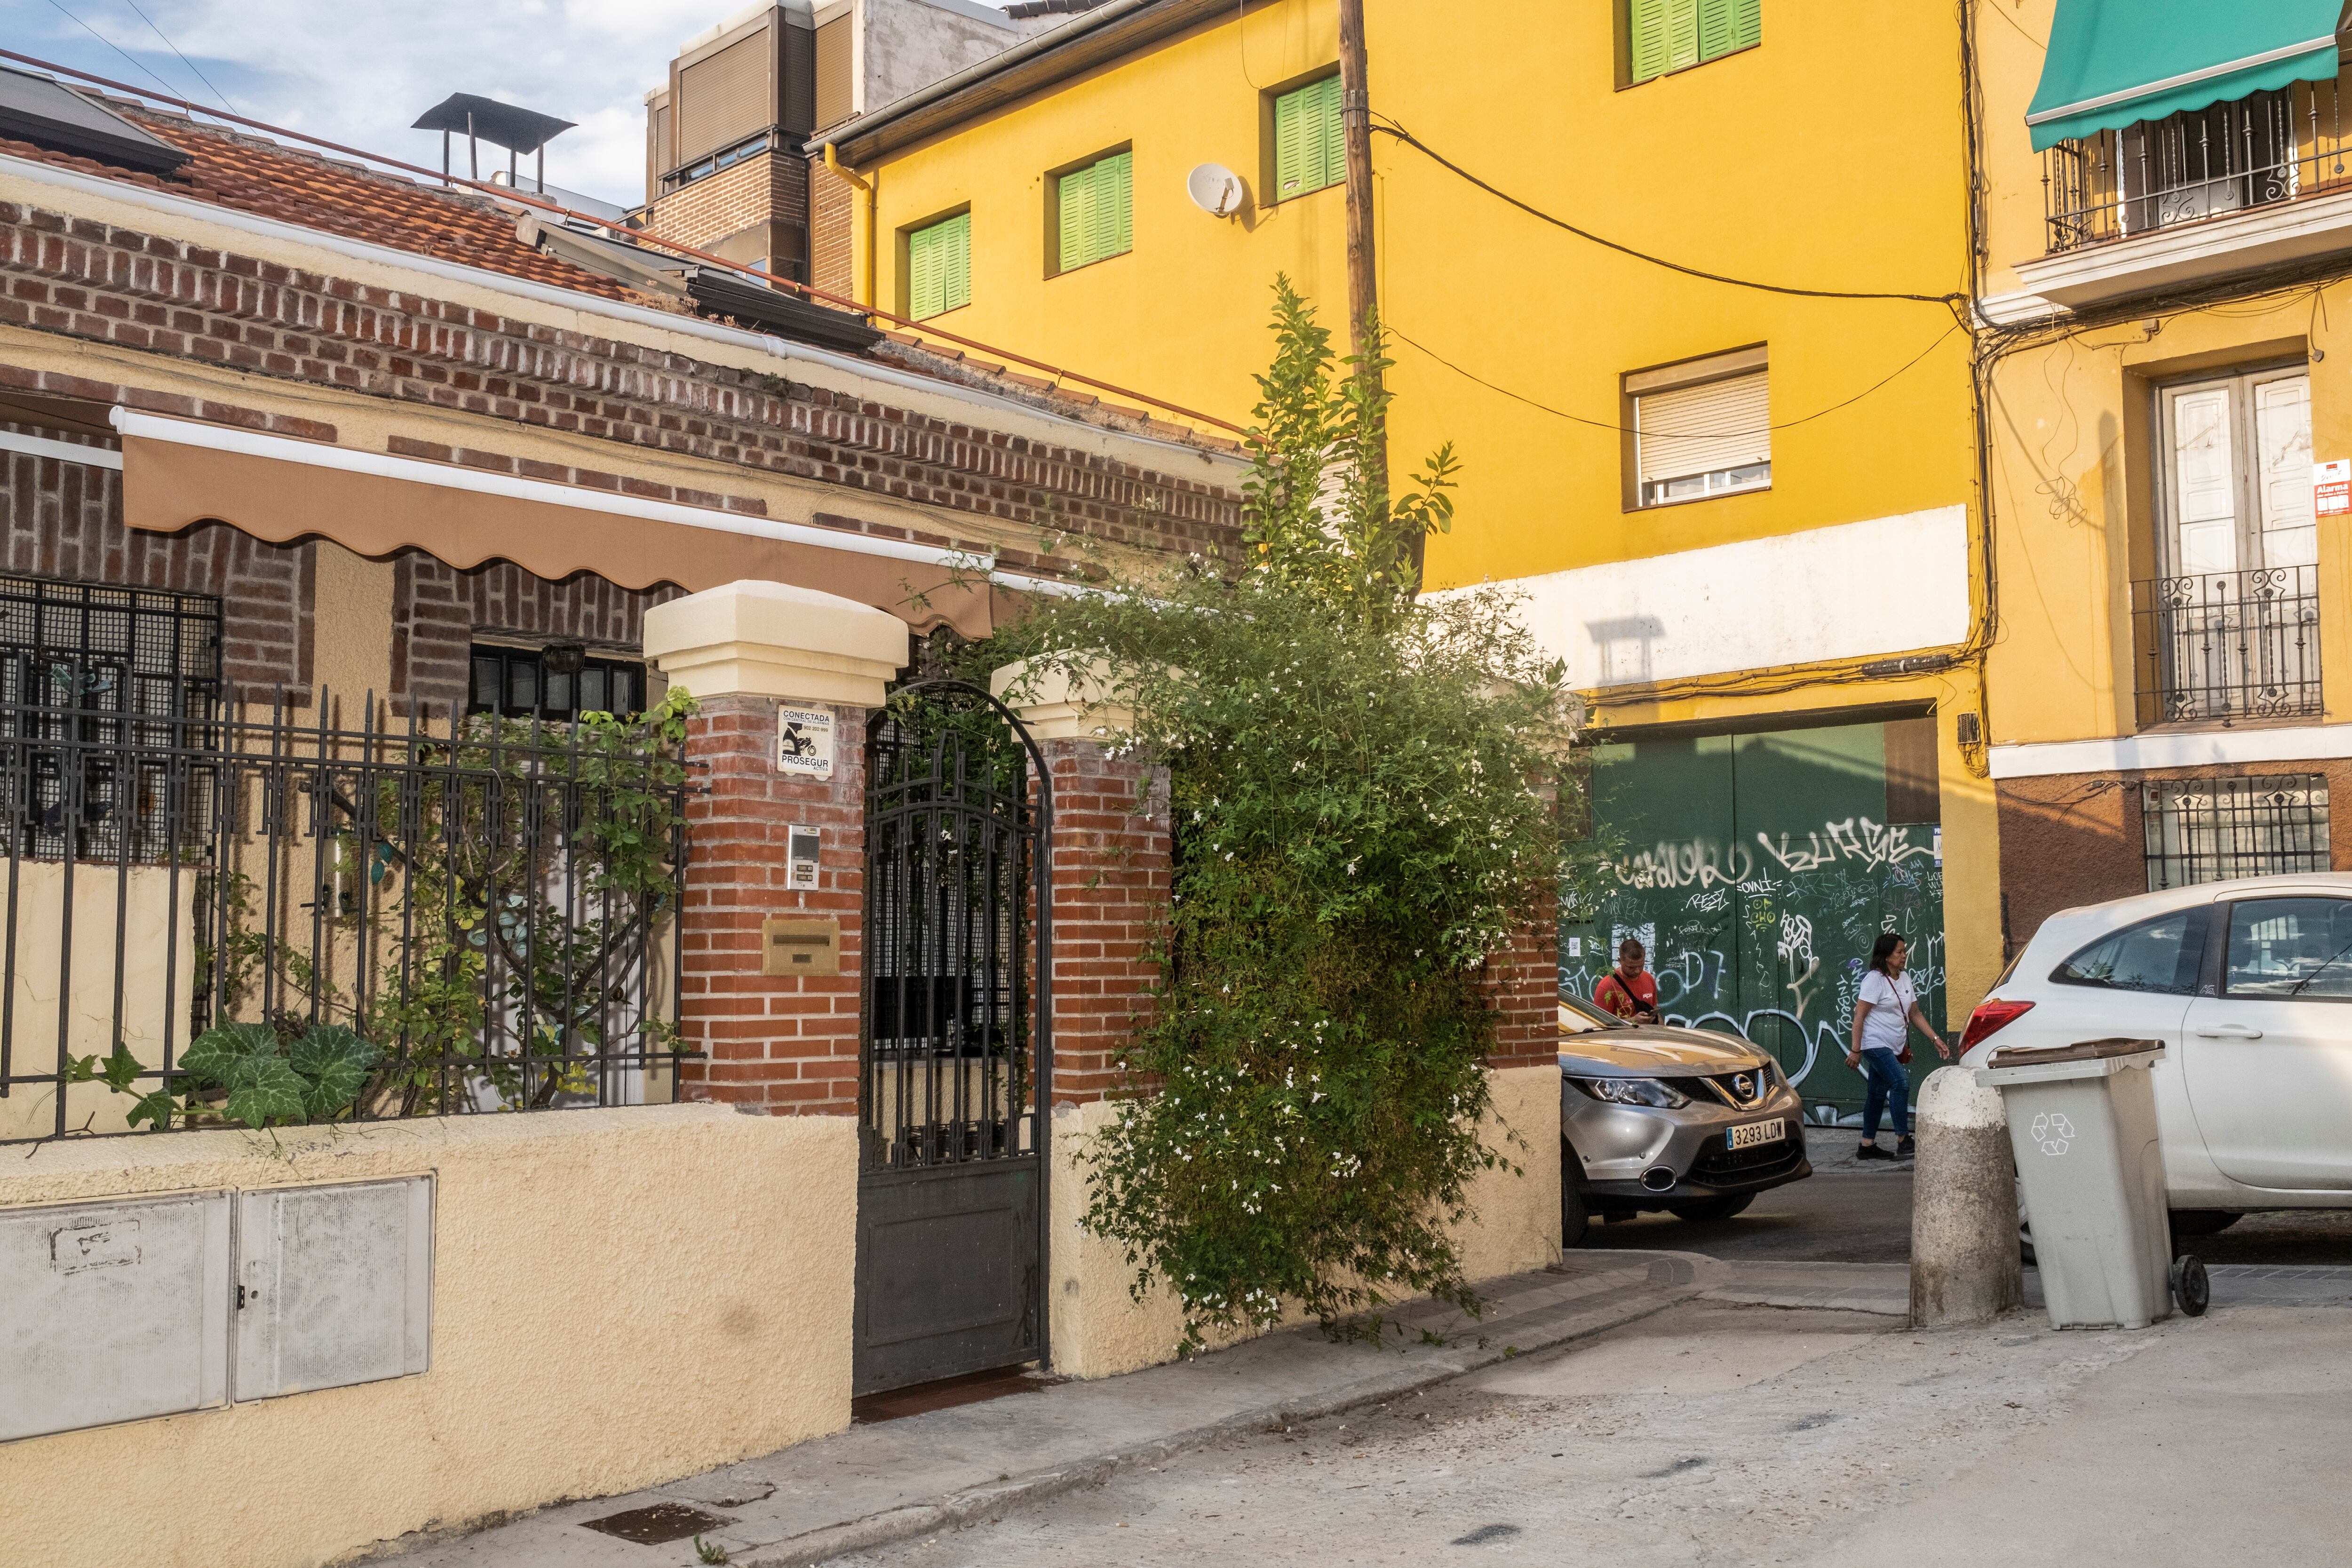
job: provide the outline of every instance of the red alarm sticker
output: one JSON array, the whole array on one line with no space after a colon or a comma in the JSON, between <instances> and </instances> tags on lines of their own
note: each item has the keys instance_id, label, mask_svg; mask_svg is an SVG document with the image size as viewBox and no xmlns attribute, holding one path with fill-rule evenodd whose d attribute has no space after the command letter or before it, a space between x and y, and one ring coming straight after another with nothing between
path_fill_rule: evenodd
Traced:
<instances>
[{"instance_id":1,"label":"red alarm sticker","mask_svg":"<svg viewBox=\"0 0 2352 1568\"><path fill-rule=\"evenodd\" d=\"M2315 512L2322 516L2352 513L2352 459L2337 459L2331 461L2314 463L2313 469Z\"/></svg>"}]
</instances>

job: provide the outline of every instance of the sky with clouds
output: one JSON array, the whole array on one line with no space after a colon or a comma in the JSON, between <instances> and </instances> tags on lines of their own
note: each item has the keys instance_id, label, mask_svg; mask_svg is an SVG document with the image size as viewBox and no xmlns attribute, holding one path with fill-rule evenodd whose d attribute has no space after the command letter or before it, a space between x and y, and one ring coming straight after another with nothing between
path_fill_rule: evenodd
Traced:
<instances>
[{"instance_id":1,"label":"sky with clouds","mask_svg":"<svg viewBox=\"0 0 2352 1568\"><path fill-rule=\"evenodd\" d=\"M644 91L663 81L668 59L685 39L746 6L746 0L0 0L0 37L15 50L123 82L232 109L251 118L437 168L440 136L408 128L422 112L454 90L478 93L579 122L548 147L547 181L621 205L641 201L644 183Z\"/></svg>"}]
</instances>

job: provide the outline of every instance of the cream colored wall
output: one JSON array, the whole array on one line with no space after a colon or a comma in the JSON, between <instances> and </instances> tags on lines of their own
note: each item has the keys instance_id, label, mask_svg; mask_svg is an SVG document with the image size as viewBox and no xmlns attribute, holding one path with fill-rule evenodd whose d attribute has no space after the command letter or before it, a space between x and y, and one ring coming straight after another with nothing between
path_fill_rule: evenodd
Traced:
<instances>
[{"instance_id":1,"label":"cream colored wall","mask_svg":"<svg viewBox=\"0 0 2352 1568\"><path fill-rule=\"evenodd\" d=\"M72 1057L110 1057L115 1044L118 914L121 927L121 1043L150 1068L161 1065L165 1029L173 1028L174 1047L184 1049L194 961L191 904L196 883L192 870L134 865L121 880L114 866L81 865L71 881L70 970L67 970L66 868L56 861L16 862L15 976L8 1019L10 1073L51 1072L57 1064L61 977L65 978L67 1049ZM0 1104L0 1140L45 1136L55 1131L55 1089L18 1083ZM100 1132L121 1131L132 1100L93 1081L68 1089L68 1128ZM5 868L0 868L0 900L6 898Z\"/></svg>"},{"instance_id":2,"label":"cream colored wall","mask_svg":"<svg viewBox=\"0 0 2352 1568\"><path fill-rule=\"evenodd\" d=\"M357 730L365 722L367 694L377 695L379 721L386 721L380 703L392 688L394 562L367 560L326 539L318 542L316 552L312 677L314 686L328 692L335 709L328 717L336 727Z\"/></svg>"},{"instance_id":3,"label":"cream colored wall","mask_svg":"<svg viewBox=\"0 0 2352 1568\"><path fill-rule=\"evenodd\" d=\"M1157 1282L1139 1302L1131 1291L1136 1271L1118 1244L1086 1231L1080 1222L1087 1202L1087 1157L1101 1130L1120 1109L1117 1100L1059 1107L1054 1119L1049 1321L1054 1371L1076 1378L1102 1378L1174 1360L1182 1333L1182 1311L1172 1289ZM1480 1125L1481 1142L1521 1168L1482 1172L1470 1185L1471 1220L1454 1229L1469 1281L1547 1268L1559 1259L1559 1079L1556 1065L1504 1069L1493 1074L1493 1114ZM1212 1336L1211 1348L1222 1348L1254 1336L1239 1333ZM1285 1321L1302 1321L1294 1305Z\"/></svg>"},{"instance_id":4,"label":"cream colored wall","mask_svg":"<svg viewBox=\"0 0 2352 1568\"><path fill-rule=\"evenodd\" d=\"M749 1117L707 1104L391 1122L266 1135L215 1131L53 1144L34 1160L0 1160L0 1208L116 1195L377 1179L430 1172L436 1176L431 1370L425 1374L0 1445L0 1555L14 1568L80 1568L100 1562L146 1568L313 1568L414 1531L462 1526L512 1510L648 1486L843 1428L848 1422L856 1160L854 1121L847 1118Z\"/></svg>"}]
</instances>

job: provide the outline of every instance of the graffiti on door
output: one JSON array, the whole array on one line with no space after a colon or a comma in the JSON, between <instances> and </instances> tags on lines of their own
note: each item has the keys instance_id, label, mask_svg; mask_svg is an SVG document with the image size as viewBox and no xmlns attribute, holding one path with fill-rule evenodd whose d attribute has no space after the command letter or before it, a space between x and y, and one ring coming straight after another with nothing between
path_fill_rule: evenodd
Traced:
<instances>
[{"instance_id":1,"label":"graffiti on door","mask_svg":"<svg viewBox=\"0 0 2352 1568\"><path fill-rule=\"evenodd\" d=\"M1562 986L1588 997L1627 935L1642 941L1656 977L1662 1016L1678 1025L1739 1035L1770 1049L1811 1107L1843 1114L1860 1107L1864 1084L1843 1062L1853 1005L1873 944L1883 931L1906 936L1912 978L1927 1017L1943 1022L1945 948L1940 829L1933 823L1888 823L1879 725L1605 748L1595 760L1595 811L1643 847L1627 851L1604 871L1586 924L1564 929ZM1670 836L1634 835L1638 827L1685 829Z\"/></svg>"}]
</instances>

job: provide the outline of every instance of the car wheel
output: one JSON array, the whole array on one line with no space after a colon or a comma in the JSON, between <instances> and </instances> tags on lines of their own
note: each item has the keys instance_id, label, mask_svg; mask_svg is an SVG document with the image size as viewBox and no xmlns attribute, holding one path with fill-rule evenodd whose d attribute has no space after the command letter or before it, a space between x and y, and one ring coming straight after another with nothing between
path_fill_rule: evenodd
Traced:
<instances>
[{"instance_id":1,"label":"car wheel","mask_svg":"<svg viewBox=\"0 0 2352 1568\"><path fill-rule=\"evenodd\" d=\"M2174 1237L2204 1237L2217 1234L2231 1226L2242 1217L2242 1214L2232 1211L2192 1210L2172 1210L2170 1214L2171 1229Z\"/></svg>"},{"instance_id":2,"label":"car wheel","mask_svg":"<svg viewBox=\"0 0 2352 1568\"><path fill-rule=\"evenodd\" d=\"M1753 1193L1669 1205L1669 1212L1681 1220L1695 1223L1712 1223L1729 1219L1746 1210L1756 1196Z\"/></svg>"},{"instance_id":3,"label":"car wheel","mask_svg":"<svg viewBox=\"0 0 2352 1568\"><path fill-rule=\"evenodd\" d=\"M1576 1247L1584 1238L1593 1218L1587 1207L1580 1158L1564 1139L1561 1145L1561 1247L1565 1249Z\"/></svg>"}]
</instances>

